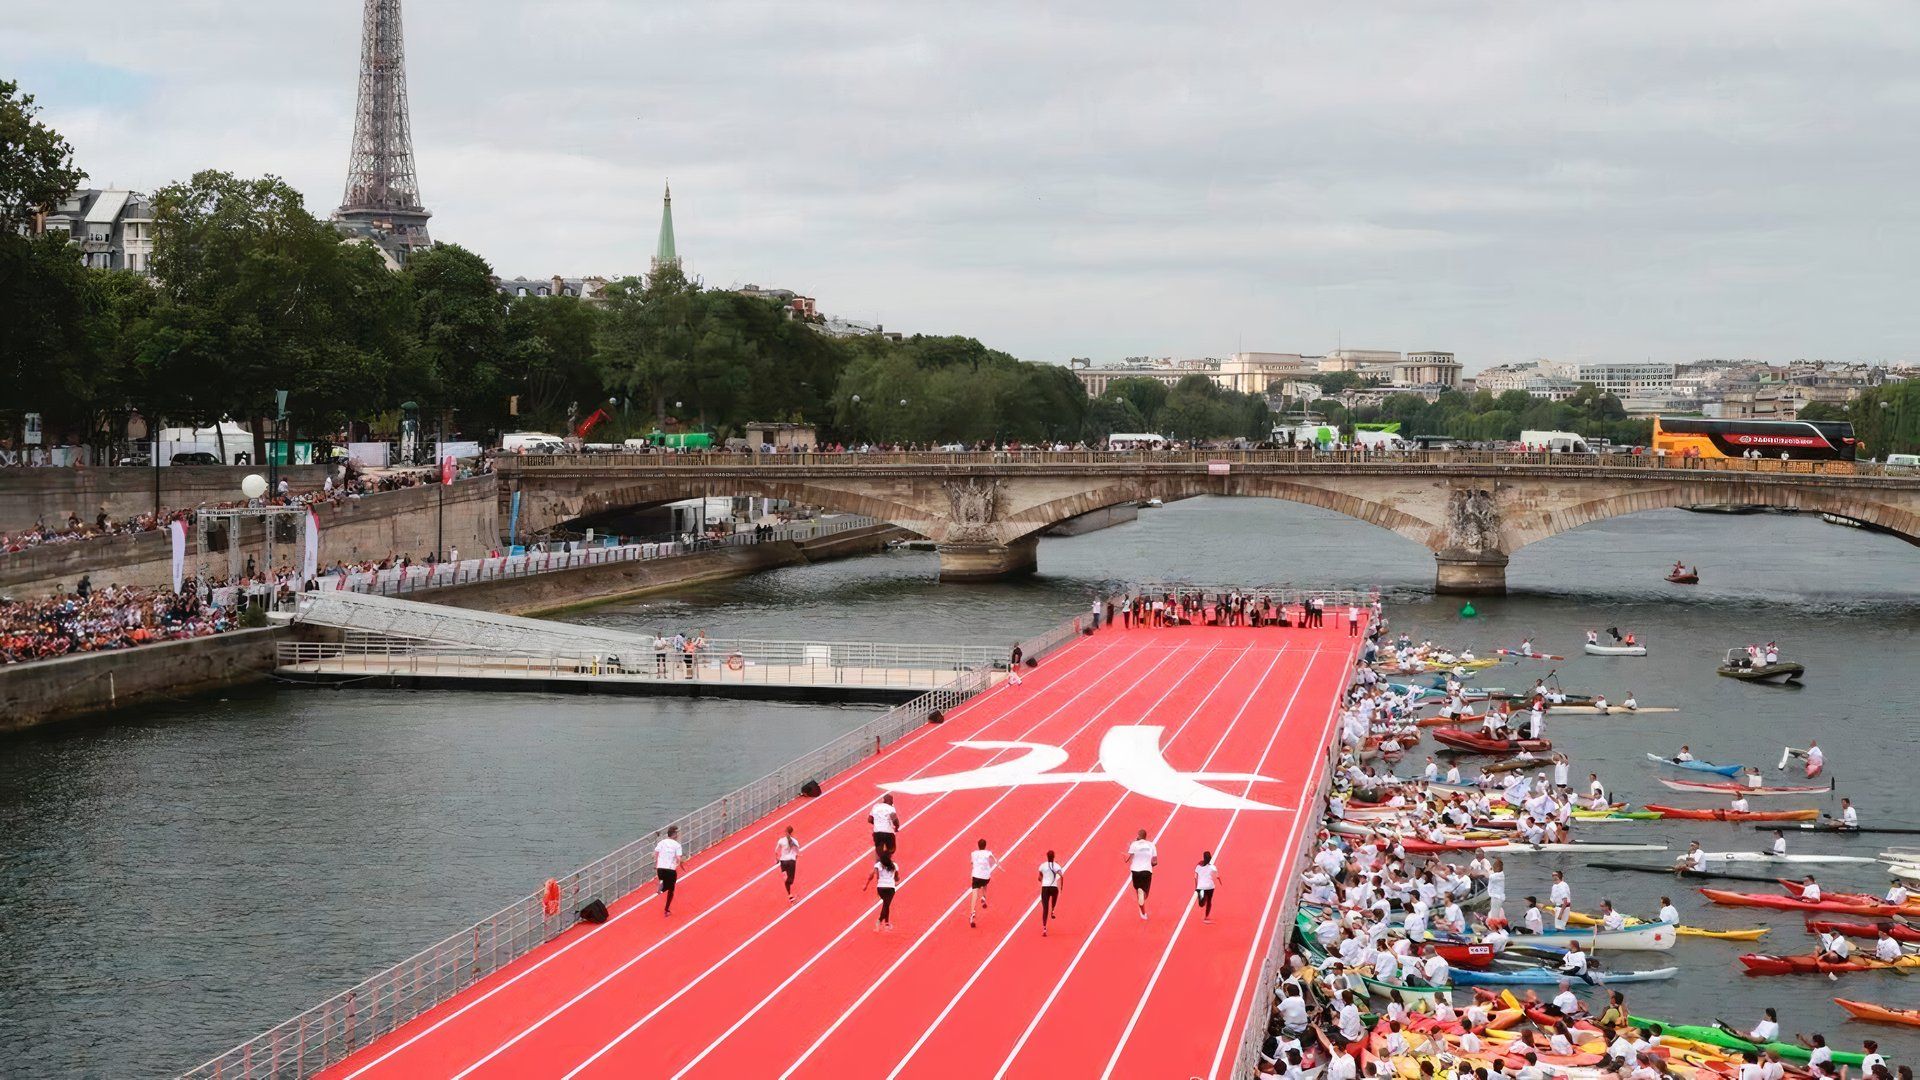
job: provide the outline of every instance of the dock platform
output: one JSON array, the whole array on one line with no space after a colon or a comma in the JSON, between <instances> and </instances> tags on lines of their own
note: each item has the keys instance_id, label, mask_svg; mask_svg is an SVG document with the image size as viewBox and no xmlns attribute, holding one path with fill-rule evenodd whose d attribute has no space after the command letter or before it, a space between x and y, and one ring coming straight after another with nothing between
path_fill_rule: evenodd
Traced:
<instances>
[{"instance_id":1,"label":"dock platform","mask_svg":"<svg viewBox=\"0 0 1920 1080\"><path fill-rule=\"evenodd\" d=\"M1019 682L1003 681L823 784L822 795L789 803L683 864L671 916L654 885L608 901L612 917L603 925L578 924L321 1074L339 1080L396 1077L1141 1077L1232 1077L1250 1012L1265 995L1258 976L1283 913L1327 764L1327 748L1360 641L1338 624L1324 628L1105 628L1058 648ZM895 858L902 873L890 930L878 929L868 811L889 790L903 819ZM1145 917L1136 909L1125 852L1141 829L1157 844L1159 860ZM999 859L984 911L969 925L969 854L982 838ZM1065 869L1057 918L1041 936L1036 870L1050 851ZM1221 874L1211 923L1194 912L1193 866L1210 850ZM791 902L774 863L774 841L791 825L802 846Z\"/></svg>"}]
</instances>

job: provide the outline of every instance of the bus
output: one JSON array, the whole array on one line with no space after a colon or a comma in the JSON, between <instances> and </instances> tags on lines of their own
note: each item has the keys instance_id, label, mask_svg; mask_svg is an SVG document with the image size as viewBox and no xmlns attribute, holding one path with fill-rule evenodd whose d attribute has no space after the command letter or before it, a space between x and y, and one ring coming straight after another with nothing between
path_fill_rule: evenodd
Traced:
<instances>
[{"instance_id":1,"label":"bus","mask_svg":"<svg viewBox=\"0 0 1920 1080\"><path fill-rule=\"evenodd\" d=\"M1798 460L1855 460L1858 446L1852 423L1833 421L1750 420L1655 416L1651 443L1654 452L1675 456L1695 456L1705 458L1737 458L1755 449L1768 458L1786 457Z\"/></svg>"},{"instance_id":2,"label":"bus","mask_svg":"<svg viewBox=\"0 0 1920 1080\"><path fill-rule=\"evenodd\" d=\"M1115 451L1150 450L1164 450L1167 446L1167 440L1160 435L1147 433L1111 433L1107 440L1107 449Z\"/></svg>"}]
</instances>

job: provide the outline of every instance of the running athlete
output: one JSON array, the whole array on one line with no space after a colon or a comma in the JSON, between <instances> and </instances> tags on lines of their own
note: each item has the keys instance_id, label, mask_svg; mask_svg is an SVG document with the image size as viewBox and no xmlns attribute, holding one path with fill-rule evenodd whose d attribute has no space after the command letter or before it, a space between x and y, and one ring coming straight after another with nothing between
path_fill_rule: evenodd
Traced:
<instances>
[{"instance_id":1,"label":"running athlete","mask_svg":"<svg viewBox=\"0 0 1920 1080\"><path fill-rule=\"evenodd\" d=\"M903 824L893 805L893 794L887 793L872 809L869 816L875 852L879 856L891 856L896 849L897 834Z\"/></svg>"},{"instance_id":2,"label":"running athlete","mask_svg":"<svg viewBox=\"0 0 1920 1080\"><path fill-rule=\"evenodd\" d=\"M1065 869L1055 861L1055 852L1049 849L1046 854L1046 861L1039 866L1040 902L1040 919L1042 935L1048 936L1047 922L1054 915Z\"/></svg>"},{"instance_id":3,"label":"running athlete","mask_svg":"<svg viewBox=\"0 0 1920 1080\"><path fill-rule=\"evenodd\" d=\"M881 899L875 931L889 931L893 928L890 920L891 906L897 888L900 872L889 854L883 854L878 857L863 887L863 892L869 886L875 886L876 895Z\"/></svg>"},{"instance_id":4,"label":"running athlete","mask_svg":"<svg viewBox=\"0 0 1920 1080\"><path fill-rule=\"evenodd\" d=\"M797 859L801 846L794 835L794 828L787 825L784 835L776 841L776 863L784 878L784 887L790 903L794 902L793 888L797 867Z\"/></svg>"},{"instance_id":5,"label":"running athlete","mask_svg":"<svg viewBox=\"0 0 1920 1080\"><path fill-rule=\"evenodd\" d=\"M1157 865L1157 848L1148 838L1147 830L1139 829L1137 839L1130 845L1124 858L1129 862L1132 886L1135 892L1141 919L1147 919L1146 905L1151 886L1153 867Z\"/></svg>"},{"instance_id":6,"label":"running athlete","mask_svg":"<svg viewBox=\"0 0 1920 1080\"><path fill-rule=\"evenodd\" d=\"M655 853L656 872L661 893L664 897L663 916L669 916L674 897L678 871L684 860L683 847L677 839L678 826L669 826L665 837L657 843Z\"/></svg>"},{"instance_id":7,"label":"running athlete","mask_svg":"<svg viewBox=\"0 0 1920 1080\"><path fill-rule=\"evenodd\" d=\"M992 873L997 866L997 860L988 847L986 839L982 838L977 841L977 849L970 853L971 877L969 912L969 927L976 925L976 905L981 911L988 907L986 893Z\"/></svg>"},{"instance_id":8,"label":"running athlete","mask_svg":"<svg viewBox=\"0 0 1920 1080\"><path fill-rule=\"evenodd\" d=\"M1211 910L1215 888L1219 878L1218 870L1210 851L1203 853L1200 861L1195 868L1195 885L1196 907L1203 912L1203 923L1211 924Z\"/></svg>"}]
</instances>

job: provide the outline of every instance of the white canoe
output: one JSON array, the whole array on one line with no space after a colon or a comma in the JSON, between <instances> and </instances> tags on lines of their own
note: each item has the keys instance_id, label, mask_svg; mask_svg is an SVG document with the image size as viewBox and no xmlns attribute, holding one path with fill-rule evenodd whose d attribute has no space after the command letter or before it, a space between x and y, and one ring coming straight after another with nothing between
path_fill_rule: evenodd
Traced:
<instances>
[{"instance_id":1,"label":"white canoe","mask_svg":"<svg viewBox=\"0 0 1920 1080\"><path fill-rule=\"evenodd\" d=\"M1628 710L1617 704L1610 705L1606 713L1600 714L1597 705L1559 705L1550 707L1549 713L1604 715L1610 718L1618 718L1629 717L1641 714L1674 713L1680 711L1674 707L1642 706L1633 710ZM1525 709L1515 711L1515 715L1524 715Z\"/></svg>"},{"instance_id":2,"label":"white canoe","mask_svg":"<svg viewBox=\"0 0 1920 1080\"><path fill-rule=\"evenodd\" d=\"M1777 856L1764 852L1701 852L1708 862L1745 862L1787 864L1850 864L1871 863L1873 859L1853 856L1806 854L1792 854Z\"/></svg>"},{"instance_id":3,"label":"white canoe","mask_svg":"<svg viewBox=\"0 0 1920 1080\"><path fill-rule=\"evenodd\" d=\"M1588 643L1583 646L1586 654L1600 656L1647 656L1647 648L1643 645L1619 646Z\"/></svg>"},{"instance_id":4,"label":"white canoe","mask_svg":"<svg viewBox=\"0 0 1920 1080\"><path fill-rule=\"evenodd\" d=\"M1505 854L1513 854L1539 852L1608 852L1663 851L1669 850L1665 844L1627 844L1576 842L1538 844L1512 843L1486 846L1480 850Z\"/></svg>"},{"instance_id":5,"label":"white canoe","mask_svg":"<svg viewBox=\"0 0 1920 1080\"><path fill-rule=\"evenodd\" d=\"M1632 926L1616 931L1607 931L1594 928L1570 928L1566 930L1548 930L1538 935L1521 933L1510 936L1513 945L1536 945L1563 949L1570 941L1579 941L1583 948L1591 950L1638 951L1667 951L1672 949L1678 935L1673 924L1664 922L1651 922Z\"/></svg>"}]
</instances>

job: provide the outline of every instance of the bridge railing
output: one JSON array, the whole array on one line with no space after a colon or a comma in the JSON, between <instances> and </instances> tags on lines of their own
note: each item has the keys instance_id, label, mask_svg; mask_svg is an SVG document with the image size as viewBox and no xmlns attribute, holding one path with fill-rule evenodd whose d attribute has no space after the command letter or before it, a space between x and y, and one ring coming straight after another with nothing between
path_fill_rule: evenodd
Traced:
<instances>
[{"instance_id":1,"label":"bridge railing","mask_svg":"<svg viewBox=\"0 0 1920 1080\"><path fill-rule=\"evenodd\" d=\"M654 846L665 833L665 826L557 880L560 898L549 910L537 892L183 1074L193 1080L309 1077L342 1060L569 930L583 934L576 912L594 898L613 902L654 879ZM976 667L943 686L903 704L729 794L671 822L687 854L697 854L797 798L807 780L823 783L926 723L933 712L951 709L991 685L992 671Z\"/></svg>"},{"instance_id":2,"label":"bridge railing","mask_svg":"<svg viewBox=\"0 0 1920 1080\"><path fill-rule=\"evenodd\" d=\"M1412 464L1502 466L1546 466L1632 470L1681 470L1765 474L1896 477L1920 480L1920 470L1867 461L1691 458L1650 454L1580 454L1538 451L1398 451L1285 449L1116 451L1097 450L915 451L865 451L789 453L702 452L527 455L501 459L504 470L534 472L565 469L626 468L755 471L855 466L866 467L897 466L944 467L1171 465L1257 465L1336 466Z\"/></svg>"}]
</instances>

